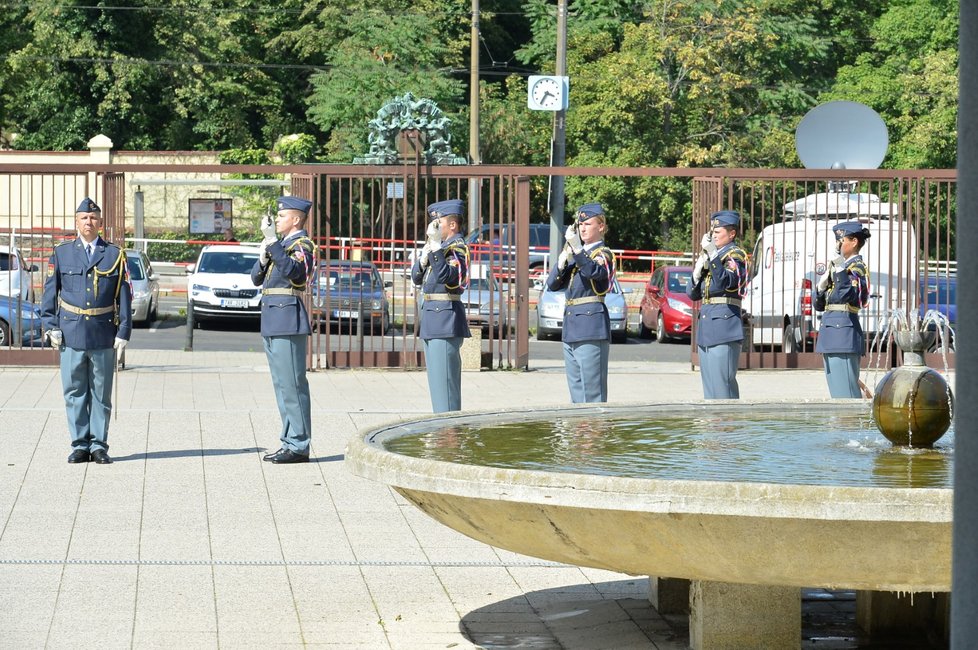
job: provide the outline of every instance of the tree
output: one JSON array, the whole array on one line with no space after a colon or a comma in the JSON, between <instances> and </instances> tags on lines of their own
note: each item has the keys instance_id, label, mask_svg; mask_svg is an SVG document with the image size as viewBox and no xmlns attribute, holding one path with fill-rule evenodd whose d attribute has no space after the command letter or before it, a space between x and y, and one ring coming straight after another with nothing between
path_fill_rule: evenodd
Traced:
<instances>
[{"instance_id":1,"label":"tree","mask_svg":"<svg viewBox=\"0 0 978 650\"><path fill-rule=\"evenodd\" d=\"M428 1L414 3L390 1L379 7L350 10L346 3L323 2L317 21L320 31L335 43L326 54L328 69L312 75L312 91L308 99L308 118L329 136L325 146L327 159L346 163L367 151L368 122L385 103L408 92L419 98L432 99L449 117L455 113L462 98L463 85L451 75L459 65L468 20L463 10L449 8L443 3ZM306 29L302 42L308 41L310 29ZM344 17L341 21L335 20L339 13Z\"/></svg>"}]
</instances>

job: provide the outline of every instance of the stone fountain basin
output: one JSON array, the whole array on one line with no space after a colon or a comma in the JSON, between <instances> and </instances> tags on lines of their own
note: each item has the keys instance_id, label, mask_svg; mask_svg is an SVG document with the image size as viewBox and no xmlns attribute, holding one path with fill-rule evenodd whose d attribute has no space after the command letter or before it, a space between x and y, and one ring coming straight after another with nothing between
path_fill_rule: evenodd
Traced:
<instances>
[{"instance_id":1,"label":"stone fountain basin","mask_svg":"<svg viewBox=\"0 0 978 650\"><path fill-rule=\"evenodd\" d=\"M550 419L565 415L610 417L634 413L638 405L534 409L517 413L486 412L434 417L382 426L355 437L347 447L346 463L354 474L391 485L404 497L439 522L487 544L547 560L635 574L743 584L909 592L950 592L952 491L944 488L901 488L779 484L738 481L663 480L494 468L414 458L384 450L385 439L485 420ZM701 412L706 404L717 413L759 406L789 409L799 406L796 402L743 400L687 403ZM805 401L806 410L823 404L827 415L850 409L869 410L867 403L855 400ZM641 409L665 409L672 413L682 404L641 404Z\"/></svg>"}]
</instances>

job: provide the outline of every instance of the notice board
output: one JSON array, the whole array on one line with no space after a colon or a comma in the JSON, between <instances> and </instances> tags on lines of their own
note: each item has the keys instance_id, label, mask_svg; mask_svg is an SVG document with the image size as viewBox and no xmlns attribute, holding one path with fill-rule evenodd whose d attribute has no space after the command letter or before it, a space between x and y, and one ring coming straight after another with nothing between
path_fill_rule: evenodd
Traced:
<instances>
[{"instance_id":1,"label":"notice board","mask_svg":"<svg viewBox=\"0 0 978 650\"><path fill-rule=\"evenodd\" d=\"M232 226L232 199L198 199L190 198L189 203L189 233L194 234L219 233Z\"/></svg>"}]
</instances>

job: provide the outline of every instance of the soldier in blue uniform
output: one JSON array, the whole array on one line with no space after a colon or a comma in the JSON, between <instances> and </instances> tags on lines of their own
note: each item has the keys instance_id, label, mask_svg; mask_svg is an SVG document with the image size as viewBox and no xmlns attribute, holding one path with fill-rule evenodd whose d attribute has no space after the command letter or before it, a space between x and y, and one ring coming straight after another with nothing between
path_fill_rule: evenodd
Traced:
<instances>
[{"instance_id":1,"label":"soldier in blue uniform","mask_svg":"<svg viewBox=\"0 0 978 650\"><path fill-rule=\"evenodd\" d=\"M572 403L606 402L608 390L608 367L611 333L609 312L603 300L613 284L615 263L614 253L602 243L607 226L604 210L599 202L581 205L576 212L576 221L565 230L565 246L547 279L547 286L552 291L565 290L565 308L562 327L562 336L566 375Z\"/></svg>"},{"instance_id":2,"label":"soldier in blue uniform","mask_svg":"<svg viewBox=\"0 0 978 650\"><path fill-rule=\"evenodd\" d=\"M692 282L686 289L690 299L701 301L696 330L696 337L705 399L738 399L740 395L736 376L743 337L742 300L746 292L747 278L747 254L736 242L740 220L740 214L732 210L722 210L711 215L710 222L711 231L705 234L701 243L702 251L694 267Z\"/></svg>"},{"instance_id":3,"label":"soldier in blue uniform","mask_svg":"<svg viewBox=\"0 0 978 650\"><path fill-rule=\"evenodd\" d=\"M102 239L99 234L102 226L101 208L87 196L76 209L75 220L78 236L57 246L49 261L41 305L41 317L49 342L60 349L60 370L72 447L68 463L95 462L99 464L110 464L107 437L112 406L111 399L117 353L123 351L131 335L132 323L131 303L132 295L125 254L119 247Z\"/></svg>"},{"instance_id":4,"label":"soldier in blue uniform","mask_svg":"<svg viewBox=\"0 0 978 650\"><path fill-rule=\"evenodd\" d=\"M836 238L836 254L830 261L826 272L817 285L815 304L816 311L824 311L815 352L822 353L827 382L832 398L858 398L862 396L859 378L860 358L865 352L864 334L859 319L859 310L867 306L870 292L867 269L859 253L871 234L860 222L843 222L832 228Z\"/></svg>"},{"instance_id":5,"label":"soldier in blue uniform","mask_svg":"<svg viewBox=\"0 0 978 650\"><path fill-rule=\"evenodd\" d=\"M464 338L470 337L466 314L460 298L468 283L469 251L460 231L464 204L461 200L454 199L433 203L427 207L427 214L430 221L426 231L427 241L412 267L411 274L413 283L421 288L421 307L419 335L423 341L428 383L434 413L461 410L461 346Z\"/></svg>"},{"instance_id":6,"label":"soldier in blue uniform","mask_svg":"<svg viewBox=\"0 0 978 650\"><path fill-rule=\"evenodd\" d=\"M277 200L277 216L273 224L270 215L262 219L261 230L264 237L260 250L260 256L251 273L252 283L262 287L261 310L261 331L282 423L280 450L264 455L263 460L278 464L303 463L309 461L311 432L311 403L306 371L306 356L311 327L303 296L308 282L316 268L315 245L308 235L305 226L311 202L301 198L289 196Z\"/></svg>"}]
</instances>

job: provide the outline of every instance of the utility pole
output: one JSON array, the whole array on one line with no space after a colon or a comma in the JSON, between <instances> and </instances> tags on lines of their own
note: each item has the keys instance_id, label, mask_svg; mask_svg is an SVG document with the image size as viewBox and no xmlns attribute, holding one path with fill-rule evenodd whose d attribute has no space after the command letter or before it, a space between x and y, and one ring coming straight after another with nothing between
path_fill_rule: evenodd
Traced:
<instances>
[{"instance_id":1,"label":"utility pole","mask_svg":"<svg viewBox=\"0 0 978 650\"><path fill-rule=\"evenodd\" d=\"M551 176L550 185L550 215L551 225L550 248L550 263L555 264L564 243L564 176ZM558 0L557 17L557 33L556 76L566 76L567 0ZM554 113L553 134L551 156L551 167L562 167L565 163L565 121L566 111L562 109Z\"/></svg>"},{"instance_id":2,"label":"utility pole","mask_svg":"<svg viewBox=\"0 0 978 650\"><path fill-rule=\"evenodd\" d=\"M470 145L469 149L470 165L481 165L479 127L480 123L479 54L479 0L472 0L470 51L470 124L469 135ZM469 177L468 204L468 232L472 232L480 228L481 182L478 177Z\"/></svg>"}]
</instances>

